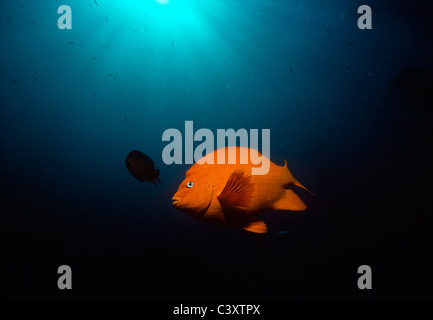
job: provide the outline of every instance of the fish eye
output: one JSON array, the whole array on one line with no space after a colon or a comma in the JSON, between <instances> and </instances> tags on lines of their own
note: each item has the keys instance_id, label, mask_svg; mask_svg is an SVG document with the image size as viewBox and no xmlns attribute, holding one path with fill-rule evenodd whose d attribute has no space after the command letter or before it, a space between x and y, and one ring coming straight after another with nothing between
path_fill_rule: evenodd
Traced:
<instances>
[{"instance_id":1,"label":"fish eye","mask_svg":"<svg viewBox=\"0 0 433 320\"><path fill-rule=\"evenodd\" d=\"M190 188L193 187L193 182L189 181L191 182L188 182L186 186L188 187L186 188Z\"/></svg>"}]
</instances>

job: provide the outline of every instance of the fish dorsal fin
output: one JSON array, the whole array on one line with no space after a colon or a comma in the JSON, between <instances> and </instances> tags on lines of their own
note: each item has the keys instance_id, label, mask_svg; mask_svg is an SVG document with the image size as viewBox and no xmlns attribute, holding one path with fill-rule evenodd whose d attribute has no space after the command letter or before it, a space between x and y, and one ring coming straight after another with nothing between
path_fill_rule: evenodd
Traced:
<instances>
[{"instance_id":1,"label":"fish dorsal fin","mask_svg":"<svg viewBox=\"0 0 433 320\"><path fill-rule=\"evenodd\" d=\"M233 172L230 176L221 194L217 197L223 207L232 208L248 208L250 204L253 199L253 195L254 187L251 181L251 176L245 175L243 171L238 169Z\"/></svg>"},{"instance_id":2,"label":"fish dorsal fin","mask_svg":"<svg viewBox=\"0 0 433 320\"><path fill-rule=\"evenodd\" d=\"M243 230L248 231L254 233L261 233L259 234L267 233L267 227L265 223L263 221L259 220L255 220L250 222L242 228Z\"/></svg>"}]
</instances>

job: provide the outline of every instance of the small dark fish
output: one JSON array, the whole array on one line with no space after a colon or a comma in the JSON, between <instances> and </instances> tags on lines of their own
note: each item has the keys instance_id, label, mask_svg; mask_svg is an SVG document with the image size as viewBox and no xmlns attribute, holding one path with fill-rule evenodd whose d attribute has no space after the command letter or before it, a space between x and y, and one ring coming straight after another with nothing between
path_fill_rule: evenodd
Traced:
<instances>
[{"instance_id":1,"label":"small dark fish","mask_svg":"<svg viewBox=\"0 0 433 320\"><path fill-rule=\"evenodd\" d=\"M17 81L13 79L12 78L12 82L16 84L18 84L18 81Z\"/></svg>"},{"instance_id":2,"label":"small dark fish","mask_svg":"<svg viewBox=\"0 0 433 320\"><path fill-rule=\"evenodd\" d=\"M34 21L30 22L35 25L37 23Z\"/></svg>"},{"instance_id":3,"label":"small dark fish","mask_svg":"<svg viewBox=\"0 0 433 320\"><path fill-rule=\"evenodd\" d=\"M350 70L352 68L350 66L346 66L345 68L346 70Z\"/></svg>"},{"instance_id":4,"label":"small dark fish","mask_svg":"<svg viewBox=\"0 0 433 320\"><path fill-rule=\"evenodd\" d=\"M21 8L23 8L23 5L21 4L18 6Z\"/></svg>"},{"instance_id":5,"label":"small dark fish","mask_svg":"<svg viewBox=\"0 0 433 320\"><path fill-rule=\"evenodd\" d=\"M14 127L11 128L13 129L11 130L16 131L16 128Z\"/></svg>"},{"instance_id":6,"label":"small dark fish","mask_svg":"<svg viewBox=\"0 0 433 320\"><path fill-rule=\"evenodd\" d=\"M172 46L174 46L174 40L171 42Z\"/></svg>"},{"instance_id":7,"label":"small dark fish","mask_svg":"<svg viewBox=\"0 0 433 320\"><path fill-rule=\"evenodd\" d=\"M143 153L136 150L132 150L128 155L125 161L126 167L135 178L143 182L148 181L156 185L158 185L156 181L161 182L158 178L159 174L160 174L160 170L155 168L153 160Z\"/></svg>"},{"instance_id":8,"label":"small dark fish","mask_svg":"<svg viewBox=\"0 0 433 320\"><path fill-rule=\"evenodd\" d=\"M49 71L45 66L44 70L47 72L49 72Z\"/></svg>"},{"instance_id":9,"label":"small dark fish","mask_svg":"<svg viewBox=\"0 0 433 320\"><path fill-rule=\"evenodd\" d=\"M96 0L94 0L95 4L99 7L99 5Z\"/></svg>"},{"instance_id":10,"label":"small dark fish","mask_svg":"<svg viewBox=\"0 0 433 320\"><path fill-rule=\"evenodd\" d=\"M11 19L9 15L5 15L5 16L9 21Z\"/></svg>"},{"instance_id":11,"label":"small dark fish","mask_svg":"<svg viewBox=\"0 0 433 320\"><path fill-rule=\"evenodd\" d=\"M355 43L349 42L351 43L348 43L349 46L351 46Z\"/></svg>"},{"instance_id":12,"label":"small dark fish","mask_svg":"<svg viewBox=\"0 0 433 320\"><path fill-rule=\"evenodd\" d=\"M96 93L94 92L91 93L93 94L91 95L96 96Z\"/></svg>"},{"instance_id":13,"label":"small dark fish","mask_svg":"<svg viewBox=\"0 0 433 320\"><path fill-rule=\"evenodd\" d=\"M39 82L38 81L36 77L32 77L35 82Z\"/></svg>"},{"instance_id":14,"label":"small dark fish","mask_svg":"<svg viewBox=\"0 0 433 320\"><path fill-rule=\"evenodd\" d=\"M327 32L331 31L330 30L330 28L328 28L324 31Z\"/></svg>"},{"instance_id":15,"label":"small dark fish","mask_svg":"<svg viewBox=\"0 0 433 320\"><path fill-rule=\"evenodd\" d=\"M330 67L329 66L328 62L326 62L326 68Z\"/></svg>"},{"instance_id":16,"label":"small dark fish","mask_svg":"<svg viewBox=\"0 0 433 320\"><path fill-rule=\"evenodd\" d=\"M72 41L70 42L68 43L72 45L75 43Z\"/></svg>"},{"instance_id":17,"label":"small dark fish","mask_svg":"<svg viewBox=\"0 0 433 320\"><path fill-rule=\"evenodd\" d=\"M93 55L92 58L93 60L97 60L96 59Z\"/></svg>"},{"instance_id":18,"label":"small dark fish","mask_svg":"<svg viewBox=\"0 0 433 320\"><path fill-rule=\"evenodd\" d=\"M299 6L299 2L296 0L295 2L297 3L295 4Z\"/></svg>"},{"instance_id":19,"label":"small dark fish","mask_svg":"<svg viewBox=\"0 0 433 320\"><path fill-rule=\"evenodd\" d=\"M127 118L125 116L124 121L127 122Z\"/></svg>"},{"instance_id":20,"label":"small dark fish","mask_svg":"<svg viewBox=\"0 0 433 320\"><path fill-rule=\"evenodd\" d=\"M112 77L112 74L109 74L109 77Z\"/></svg>"},{"instance_id":21,"label":"small dark fish","mask_svg":"<svg viewBox=\"0 0 433 320\"><path fill-rule=\"evenodd\" d=\"M293 72L293 70L290 66L289 69L292 74Z\"/></svg>"},{"instance_id":22,"label":"small dark fish","mask_svg":"<svg viewBox=\"0 0 433 320\"><path fill-rule=\"evenodd\" d=\"M115 76L113 80L117 80L117 76Z\"/></svg>"},{"instance_id":23,"label":"small dark fish","mask_svg":"<svg viewBox=\"0 0 433 320\"><path fill-rule=\"evenodd\" d=\"M105 20L108 21L108 18L109 17L105 16Z\"/></svg>"},{"instance_id":24,"label":"small dark fish","mask_svg":"<svg viewBox=\"0 0 433 320\"><path fill-rule=\"evenodd\" d=\"M170 113L170 111L167 107L166 111L169 113Z\"/></svg>"},{"instance_id":25,"label":"small dark fish","mask_svg":"<svg viewBox=\"0 0 433 320\"><path fill-rule=\"evenodd\" d=\"M93 8L92 4L90 3L88 3L91 8Z\"/></svg>"}]
</instances>

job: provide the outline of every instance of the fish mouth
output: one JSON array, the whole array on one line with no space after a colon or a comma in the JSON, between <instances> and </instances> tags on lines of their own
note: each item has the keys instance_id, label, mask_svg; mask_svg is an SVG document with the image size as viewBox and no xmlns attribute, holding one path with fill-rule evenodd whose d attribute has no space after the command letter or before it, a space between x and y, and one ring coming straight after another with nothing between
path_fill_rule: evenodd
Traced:
<instances>
[{"instance_id":1,"label":"fish mouth","mask_svg":"<svg viewBox=\"0 0 433 320\"><path fill-rule=\"evenodd\" d=\"M172 200L172 205L175 207L181 202L182 198L178 197L173 197Z\"/></svg>"}]
</instances>

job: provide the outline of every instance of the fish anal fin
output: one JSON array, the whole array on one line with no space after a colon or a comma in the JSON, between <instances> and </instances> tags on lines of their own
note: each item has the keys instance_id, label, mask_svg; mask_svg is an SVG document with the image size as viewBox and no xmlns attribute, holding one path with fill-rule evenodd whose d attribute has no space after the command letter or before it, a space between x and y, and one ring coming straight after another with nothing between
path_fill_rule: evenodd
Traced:
<instances>
[{"instance_id":1,"label":"fish anal fin","mask_svg":"<svg viewBox=\"0 0 433 320\"><path fill-rule=\"evenodd\" d=\"M259 220L253 220L255 221L250 222L242 228L243 230L248 231L254 233L261 233L259 234L267 233L267 227L265 223L263 221Z\"/></svg>"},{"instance_id":2,"label":"fish anal fin","mask_svg":"<svg viewBox=\"0 0 433 320\"><path fill-rule=\"evenodd\" d=\"M247 175L241 170L235 170L230 176L221 194L217 197L220 202L222 207L229 208L248 208L253 200L253 195L254 187L251 181L251 176Z\"/></svg>"},{"instance_id":3,"label":"fish anal fin","mask_svg":"<svg viewBox=\"0 0 433 320\"><path fill-rule=\"evenodd\" d=\"M282 197L274 204L273 209L278 210L303 211L308 207L306 205L293 190L289 189L286 189Z\"/></svg>"}]
</instances>

